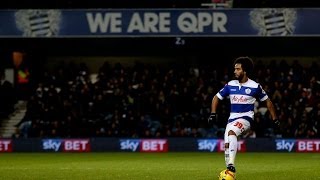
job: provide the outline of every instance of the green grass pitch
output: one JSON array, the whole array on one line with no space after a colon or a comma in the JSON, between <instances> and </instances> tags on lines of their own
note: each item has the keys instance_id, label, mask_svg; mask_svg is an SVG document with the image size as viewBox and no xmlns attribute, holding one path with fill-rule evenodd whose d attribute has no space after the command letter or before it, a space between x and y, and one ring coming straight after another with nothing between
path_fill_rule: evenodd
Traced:
<instances>
[{"instance_id":1,"label":"green grass pitch","mask_svg":"<svg viewBox=\"0 0 320 180\"><path fill-rule=\"evenodd\" d=\"M0 179L9 180L30 180L41 179L45 180L54 179L71 179L73 180L96 179L143 180L147 179L176 180L211 180L216 179L220 171L224 169L224 153L131 153L117 152L119 153L0 153ZM237 169L237 180L311 180L313 179L320 180L320 153L238 153L236 161Z\"/></svg>"}]
</instances>

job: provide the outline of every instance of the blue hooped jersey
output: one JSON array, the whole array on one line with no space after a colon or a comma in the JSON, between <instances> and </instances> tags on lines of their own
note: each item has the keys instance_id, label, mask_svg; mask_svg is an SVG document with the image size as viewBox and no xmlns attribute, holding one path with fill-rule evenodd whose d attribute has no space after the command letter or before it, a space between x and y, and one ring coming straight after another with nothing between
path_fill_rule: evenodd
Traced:
<instances>
[{"instance_id":1,"label":"blue hooped jersey","mask_svg":"<svg viewBox=\"0 0 320 180\"><path fill-rule=\"evenodd\" d=\"M247 120L251 122L253 120L254 114L254 104L257 99L261 101L265 101L268 97L266 93L262 88L261 85L250 79L248 79L248 81L242 84L240 84L238 80L234 80L230 81L216 94L219 99L222 100L229 95L231 104L231 110L228 123L229 122L231 122L239 118L242 118Z\"/></svg>"}]
</instances>

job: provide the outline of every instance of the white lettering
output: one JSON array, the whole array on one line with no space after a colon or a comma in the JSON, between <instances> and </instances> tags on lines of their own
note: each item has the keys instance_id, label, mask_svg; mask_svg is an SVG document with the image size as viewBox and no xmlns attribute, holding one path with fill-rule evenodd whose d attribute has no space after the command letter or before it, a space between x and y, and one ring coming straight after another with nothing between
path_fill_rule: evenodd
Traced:
<instances>
[{"instance_id":1,"label":"white lettering","mask_svg":"<svg viewBox=\"0 0 320 180\"><path fill-rule=\"evenodd\" d=\"M72 147L72 142L70 141L66 141L64 145L66 151L67 150L72 150L73 146Z\"/></svg>"},{"instance_id":2,"label":"white lettering","mask_svg":"<svg viewBox=\"0 0 320 180\"><path fill-rule=\"evenodd\" d=\"M80 146L82 150L85 150L87 146L88 142L89 141L83 140L79 142L81 146Z\"/></svg>"},{"instance_id":3,"label":"white lettering","mask_svg":"<svg viewBox=\"0 0 320 180\"><path fill-rule=\"evenodd\" d=\"M75 150L80 150L80 145L79 141L74 141L72 144L72 149Z\"/></svg>"},{"instance_id":4,"label":"white lettering","mask_svg":"<svg viewBox=\"0 0 320 180\"><path fill-rule=\"evenodd\" d=\"M0 151L7 151L10 143L10 141L1 140L0 143Z\"/></svg>"},{"instance_id":5,"label":"white lettering","mask_svg":"<svg viewBox=\"0 0 320 180\"><path fill-rule=\"evenodd\" d=\"M177 23L180 30L186 33L197 32L197 22L196 22L197 20L194 14L188 12L184 12L186 13L183 13L179 16L177 21L178 21Z\"/></svg>"},{"instance_id":6,"label":"white lettering","mask_svg":"<svg viewBox=\"0 0 320 180\"><path fill-rule=\"evenodd\" d=\"M313 142L309 141L305 143L307 143L307 150L309 151L313 151Z\"/></svg>"},{"instance_id":7,"label":"white lettering","mask_svg":"<svg viewBox=\"0 0 320 180\"><path fill-rule=\"evenodd\" d=\"M198 23L199 21L198 26L199 32L203 32L205 26L207 26L211 24L212 20L212 18L210 14L208 13L200 13L202 12L198 13Z\"/></svg>"},{"instance_id":8,"label":"white lettering","mask_svg":"<svg viewBox=\"0 0 320 180\"><path fill-rule=\"evenodd\" d=\"M159 27L159 31L164 33L169 32L170 32L170 14L168 13L161 13L159 14L160 22Z\"/></svg>"},{"instance_id":9,"label":"white lettering","mask_svg":"<svg viewBox=\"0 0 320 180\"><path fill-rule=\"evenodd\" d=\"M139 141L138 141L127 140L125 141L120 142L120 149L123 150L129 150L136 151L139 145Z\"/></svg>"},{"instance_id":10,"label":"white lettering","mask_svg":"<svg viewBox=\"0 0 320 180\"><path fill-rule=\"evenodd\" d=\"M108 32L116 33L120 33L122 32L121 25L121 18L122 14L120 13L105 13L103 18L103 14L101 13L86 13L86 15L88 23L90 30L90 32L95 33L99 32L104 33L110 31Z\"/></svg>"},{"instance_id":11,"label":"white lettering","mask_svg":"<svg viewBox=\"0 0 320 180\"><path fill-rule=\"evenodd\" d=\"M164 146L166 142L167 141L161 140L146 140L142 141L142 150L147 151L160 151L164 150Z\"/></svg>"},{"instance_id":12,"label":"white lettering","mask_svg":"<svg viewBox=\"0 0 320 180\"><path fill-rule=\"evenodd\" d=\"M213 141L207 140L200 140L202 141L198 141L198 150L210 150L208 151L213 152L215 150L217 143Z\"/></svg>"},{"instance_id":13,"label":"white lettering","mask_svg":"<svg viewBox=\"0 0 320 180\"><path fill-rule=\"evenodd\" d=\"M134 13L130 22L128 28L127 32L131 32L135 31L144 32L144 30L143 23L139 14L140 13Z\"/></svg>"},{"instance_id":14,"label":"white lettering","mask_svg":"<svg viewBox=\"0 0 320 180\"><path fill-rule=\"evenodd\" d=\"M307 149L306 146L306 142L300 141L298 143L298 150L301 151L305 151Z\"/></svg>"},{"instance_id":15,"label":"white lettering","mask_svg":"<svg viewBox=\"0 0 320 180\"><path fill-rule=\"evenodd\" d=\"M159 140L158 142L159 148L159 150L162 150L160 151L164 150L164 146L166 143L167 142L163 140Z\"/></svg>"},{"instance_id":16,"label":"white lettering","mask_svg":"<svg viewBox=\"0 0 320 180\"><path fill-rule=\"evenodd\" d=\"M225 13L219 12L215 12L211 14L206 12L200 12L196 14L195 14L188 12L184 12L178 17L177 24L179 29L183 32L187 33L191 33L204 32L204 28L209 27L210 27L211 24L211 31L214 32L227 32L225 26L227 22L227 17Z\"/></svg>"},{"instance_id":17,"label":"white lettering","mask_svg":"<svg viewBox=\"0 0 320 180\"><path fill-rule=\"evenodd\" d=\"M151 33L151 32L155 33L160 32L170 32L170 26L169 28L170 22L170 14L168 13L159 13L159 15L156 13L147 12L143 14L143 17L141 17L139 13L134 13L130 21L127 32L131 33L135 31L146 33Z\"/></svg>"},{"instance_id":18,"label":"white lettering","mask_svg":"<svg viewBox=\"0 0 320 180\"><path fill-rule=\"evenodd\" d=\"M157 27L156 29L156 25L157 25L159 20L157 15L154 13L146 13L145 12L144 17L145 32L158 32Z\"/></svg>"},{"instance_id":19,"label":"white lettering","mask_svg":"<svg viewBox=\"0 0 320 180\"><path fill-rule=\"evenodd\" d=\"M213 13L213 21L212 26L213 32L227 32L226 28L225 27L225 26L227 22L227 17L225 13L217 12L215 13Z\"/></svg>"},{"instance_id":20,"label":"white lettering","mask_svg":"<svg viewBox=\"0 0 320 180\"><path fill-rule=\"evenodd\" d=\"M244 143L244 141L238 141L237 146L237 150L240 151L241 151L241 148Z\"/></svg>"},{"instance_id":21,"label":"white lettering","mask_svg":"<svg viewBox=\"0 0 320 180\"><path fill-rule=\"evenodd\" d=\"M147 151L151 150L152 151L156 151L157 149L157 142L153 141L143 141L142 145L142 149Z\"/></svg>"},{"instance_id":22,"label":"white lettering","mask_svg":"<svg viewBox=\"0 0 320 180\"><path fill-rule=\"evenodd\" d=\"M54 151L58 151L61 145L61 141L54 140L50 139L51 140L44 141L43 144L43 148L44 150L48 150L53 149Z\"/></svg>"},{"instance_id":23,"label":"white lettering","mask_svg":"<svg viewBox=\"0 0 320 180\"><path fill-rule=\"evenodd\" d=\"M320 149L320 141L314 141L315 149L317 151L319 151Z\"/></svg>"},{"instance_id":24,"label":"white lettering","mask_svg":"<svg viewBox=\"0 0 320 180\"><path fill-rule=\"evenodd\" d=\"M286 151L291 152L293 149L295 143L292 141L280 140L282 141L276 141L276 149L279 150L288 150Z\"/></svg>"},{"instance_id":25,"label":"white lettering","mask_svg":"<svg viewBox=\"0 0 320 180\"><path fill-rule=\"evenodd\" d=\"M78 151L81 150L85 150L88 143L88 141L86 140L75 140L71 141L65 141L64 147L65 145L65 150L74 150Z\"/></svg>"}]
</instances>

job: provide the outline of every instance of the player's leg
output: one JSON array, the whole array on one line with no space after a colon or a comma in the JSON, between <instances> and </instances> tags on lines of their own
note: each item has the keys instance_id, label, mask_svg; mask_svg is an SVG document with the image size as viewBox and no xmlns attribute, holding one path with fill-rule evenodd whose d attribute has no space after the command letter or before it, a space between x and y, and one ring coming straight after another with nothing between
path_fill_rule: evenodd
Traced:
<instances>
[{"instance_id":1,"label":"player's leg","mask_svg":"<svg viewBox=\"0 0 320 180\"><path fill-rule=\"evenodd\" d=\"M227 168L232 171L235 172L235 160L237 152L238 142L238 141L237 137L250 128L250 123L246 120L242 119L238 119L228 124L227 127L225 135L225 137L227 133L227 142L225 145L228 150L228 158L229 156L227 163Z\"/></svg>"},{"instance_id":2,"label":"player's leg","mask_svg":"<svg viewBox=\"0 0 320 180\"><path fill-rule=\"evenodd\" d=\"M227 168L231 171L234 172L236 172L235 167L235 159L237 151L237 137L236 133L232 130L230 130L228 131L229 147L229 160L227 164Z\"/></svg>"},{"instance_id":3,"label":"player's leg","mask_svg":"<svg viewBox=\"0 0 320 180\"><path fill-rule=\"evenodd\" d=\"M225 147L224 152L225 156L225 160L226 166L228 165L229 161L229 146L228 131L228 125L227 125L224 135L224 139Z\"/></svg>"}]
</instances>

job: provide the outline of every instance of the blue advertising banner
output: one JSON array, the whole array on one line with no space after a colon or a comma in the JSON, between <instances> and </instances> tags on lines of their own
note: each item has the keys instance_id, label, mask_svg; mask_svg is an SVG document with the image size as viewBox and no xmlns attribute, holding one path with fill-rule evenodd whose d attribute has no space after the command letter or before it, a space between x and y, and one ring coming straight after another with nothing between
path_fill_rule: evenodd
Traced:
<instances>
[{"instance_id":1,"label":"blue advertising banner","mask_svg":"<svg viewBox=\"0 0 320 180\"><path fill-rule=\"evenodd\" d=\"M146 37L179 36L320 36L320 26L315 20L320 18L320 9L264 9L260 8L258 9L119 9L84 9L78 10L54 9L4 10L0 11L0 37L89 37L138 37L142 36Z\"/></svg>"}]
</instances>

